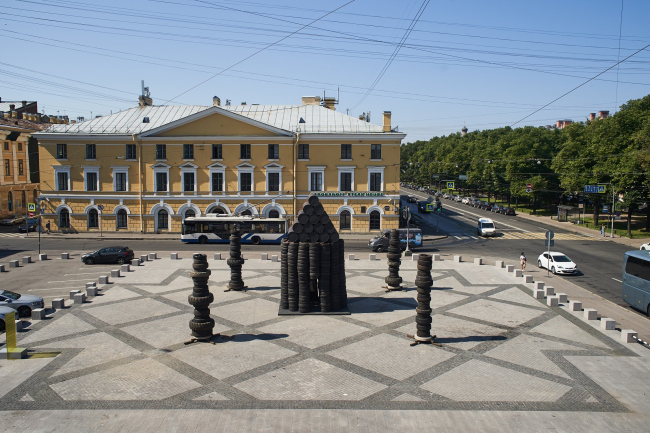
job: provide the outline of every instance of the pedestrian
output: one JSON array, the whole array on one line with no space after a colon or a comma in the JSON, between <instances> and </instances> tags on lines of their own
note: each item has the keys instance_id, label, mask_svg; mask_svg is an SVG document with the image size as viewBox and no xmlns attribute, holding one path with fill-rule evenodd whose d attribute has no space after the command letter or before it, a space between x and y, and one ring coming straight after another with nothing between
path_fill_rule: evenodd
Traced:
<instances>
[{"instance_id":1,"label":"pedestrian","mask_svg":"<svg viewBox=\"0 0 650 433\"><path fill-rule=\"evenodd\" d=\"M48 234L50 234L50 224L49 220L46 224L47 235Z\"/></svg>"},{"instance_id":2,"label":"pedestrian","mask_svg":"<svg viewBox=\"0 0 650 433\"><path fill-rule=\"evenodd\" d=\"M524 253L525 252L522 252L520 258L521 265L521 269L522 271L525 270L526 266L526 257Z\"/></svg>"},{"instance_id":3,"label":"pedestrian","mask_svg":"<svg viewBox=\"0 0 650 433\"><path fill-rule=\"evenodd\" d=\"M605 224L601 225L601 231L600 229L601 236L603 236L604 238L605 234L605 225L603 225Z\"/></svg>"}]
</instances>

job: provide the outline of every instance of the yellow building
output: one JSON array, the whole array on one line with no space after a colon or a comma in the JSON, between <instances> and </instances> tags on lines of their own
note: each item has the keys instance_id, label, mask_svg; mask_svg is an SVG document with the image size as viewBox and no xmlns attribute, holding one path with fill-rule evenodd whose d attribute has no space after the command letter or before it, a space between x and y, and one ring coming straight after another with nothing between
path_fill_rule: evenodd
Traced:
<instances>
[{"instance_id":1,"label":"yellow building","mask_svg":"<svg viewBox=\"0 0 650 433\"><path fill-rule=\"evenodd\" d=\"M53 230L73 231L101 230L140 232L180 232L183 218L211 213L257 215L292 218L311 192L316 192L331 218L342 232L366 232L397 227L399 218L396 208L399 200L400 144L405 135L391 129L390 112L384 112L383 125L379 126L335 111L330 101L321 102L319 97L303 97L303 104L290 106L256 105L221 106L218 98L214 97L212 106L151 106L150 99L141 97L139 106L114 114L71 125L57 125L34 135L39 141L42 198L47 198L44 221L51 221Z\"/></svg>"}]
</instances>

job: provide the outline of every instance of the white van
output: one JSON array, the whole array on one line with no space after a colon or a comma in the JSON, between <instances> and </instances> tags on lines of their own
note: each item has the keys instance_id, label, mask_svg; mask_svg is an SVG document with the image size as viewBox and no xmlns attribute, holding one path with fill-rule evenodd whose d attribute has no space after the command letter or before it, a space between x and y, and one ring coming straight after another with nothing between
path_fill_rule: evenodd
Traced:
<instances>
[{"instance_id":1,"label":"white van","mask_svg":"<svg viewBox=\"0 0 650 433\"><path fill-rule=\"evenodd\" d=\"M478 225L477 232L479 236L496 236L496 228L494 222L489 218L480 218L478 221Z\"/></svg>"}]
</instances>

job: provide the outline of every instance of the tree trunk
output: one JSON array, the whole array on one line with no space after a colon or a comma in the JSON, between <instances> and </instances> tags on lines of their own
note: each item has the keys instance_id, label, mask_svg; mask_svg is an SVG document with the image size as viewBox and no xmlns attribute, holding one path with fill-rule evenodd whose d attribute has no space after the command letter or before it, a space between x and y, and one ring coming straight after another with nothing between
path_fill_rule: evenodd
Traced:
<instances>
[{"instance_id":1,"label":"tree trunk","mask_svg":"<svg viewBox=\"0 0 650 433\"><path fill-rule=\"evenodd\" d=\"M518 197L519 196L515 197L515 210L518 211Z\"/></svg>"},{"instance_id":2,"label":"tree trunk","mask_svg":"<svg viewBox=\"0 0 650 433\"><path fill-rule=\"evenodd\" d=\"M631 205L628 209L627 218L627 234L628 238L632 239L631 228L632 212L632 208Z\"/></svg>"},{"instance_id":3,"label":"tree trunk","mask_svg":"<svg viewBox=\"0 0 650 433\"><path fill-rule=\"evenodd\" d=\"M646 231L650 231L650 207L646 207Z\"/></svg>"}]
</instances>

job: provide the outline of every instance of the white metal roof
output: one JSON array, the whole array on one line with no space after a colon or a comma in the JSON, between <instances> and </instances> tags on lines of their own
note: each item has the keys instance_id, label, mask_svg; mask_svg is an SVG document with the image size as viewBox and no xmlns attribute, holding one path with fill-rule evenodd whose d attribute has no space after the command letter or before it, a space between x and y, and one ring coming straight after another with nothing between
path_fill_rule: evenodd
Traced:
<instances>
[{"instance_id":1,"label":"white metal roof","mask_svg":"<svg viewBox=\"0 0 650 433\"><path fill-rule=\"evenodd\" d=\"M292 132L315 133L382 133L382 126L372 124L348 115L316 105L238 105L236 106L222 106L217 108L232 112L280 129ZM139 134L187 117L214 107L212 106L155 106L135 107L113 114L74 124L60 124L52 125L45 133L84 134ZM145 117L149 118L149 123L142 123Z\"/></svg>"},{"instance_id":2,"label":"white metal roof","mask_svg":"<svg viewBox=\"0 0 650 433\"><path fill-rule=\"evenodd\" d=\"M4 101L0 102L0 112L8 112L12 109L10 109L10 105L15 105L15 108L21 108L22 106L22 101ZM26 104L29 105L35 102L36 101L26 101Z\"/></svg>"}]
</instances>

